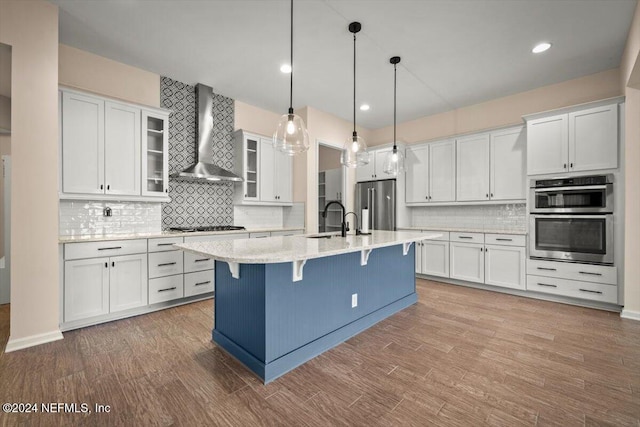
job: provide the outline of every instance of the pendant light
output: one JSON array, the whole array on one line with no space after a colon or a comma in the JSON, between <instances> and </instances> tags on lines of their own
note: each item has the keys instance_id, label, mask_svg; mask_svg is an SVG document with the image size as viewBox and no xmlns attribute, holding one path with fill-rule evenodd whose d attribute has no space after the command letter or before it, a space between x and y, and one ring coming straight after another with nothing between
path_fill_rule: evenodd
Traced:
<instances>
[{"instance_id":1,"label":"pendant light","mask_svg":"<svg viewBox=\"0 0 640 427\"><path fill-rule=\"evenodd\" d=\"M290 77L290 105L287 114L282 115L278 123L277 128L273 135L273 144L276 149L290 155L294 155L309 150L309 138L306 126L302 118L295 114L292 106L293 92L293 73L294 69L293 64L293 0L291 0L290 29L290 64L291 68Z\"/></svg>"},{"instance_id":2,"label":"pendant light","mask_svg":"<svg viewBox=\"0 0 640 427\"><path fill-rule=\"evenodd\" d=\"M394 128L393 141L393 149L386 156L383 169L385 173L396 176L405 171L405 166L404 157L402 151L397 149L396 130L396 108L397 70L397 65L402 58L395 56L390 58L390 62L394 67L394 111L393 124Z\"/></svg>"},{"instance_id":3,"label":"pendant light","mask_svg":"<svg viewBox=\"0 0 640 427\"><path fill-rule=\"evenodd\" d=\"M356 167L363 166L369 163L369 155L365 141L357 134L356 127L356 35L361 29L361 24L358 22L351 22L348 27L349 31L353 33L354 49L353 57L354 61L353 74L354 78L353 99L353 123L354 127L352 135L345 141L341 155L341 164L342 164L348 167Z\"/></svg>"}]
</instances>

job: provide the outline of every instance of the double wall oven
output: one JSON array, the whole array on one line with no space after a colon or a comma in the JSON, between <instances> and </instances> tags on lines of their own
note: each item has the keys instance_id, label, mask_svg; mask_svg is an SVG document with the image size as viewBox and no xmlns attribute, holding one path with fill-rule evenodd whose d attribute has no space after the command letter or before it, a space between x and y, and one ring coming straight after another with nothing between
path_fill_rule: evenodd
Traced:
<instances>
[{"instance_id":1,"label":"double wall oven","mask_svg":"<svg viewBox=\"0 0 640 427\"><path fill-rule=\"evenodd\" d=\"M610 265L614 263L613 242L614 231L613 224L613 205L614 191L613 174L602 175L531 180L530 191L530 257L545 259Z\"/></svg>"}]
</instances>

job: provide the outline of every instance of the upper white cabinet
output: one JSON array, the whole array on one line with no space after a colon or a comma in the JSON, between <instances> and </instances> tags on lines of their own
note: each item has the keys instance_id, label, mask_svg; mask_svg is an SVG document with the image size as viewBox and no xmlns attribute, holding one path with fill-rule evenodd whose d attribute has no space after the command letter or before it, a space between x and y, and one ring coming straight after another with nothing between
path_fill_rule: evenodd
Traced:
<instances>
[{"instance_id":1,"label":"upper white cabinet","mask_svg":"<svg viewBox=\"0 0 640 427\"><path fill-rule=\"evenodd\" d=\"M618 168L618 104L614 103L549 116L527 119L527 167L528 175L537 175L555 173L583 171Z\"/></svg>"},{"instance_id":2,"label":"upper white cabinet","mask_svg":"<svg viewBox=\"0 0 640 427\"><path fill-rule=\"evenodd\" d=\"M374 150L369 150L370 162L366 165L356 168L356 178L357 182L376 180L392 179L397 177L385 173L383 169L386 156L392 149L388 147Z\"/></svg>"},{"instance_id":3,"label":"upper white cabinet","mask_svg":"<svg viewBox=\"0 0 640 427\"><path fill-rule=\"evenodd\" d=\"M168 148L168 116L144 110L142 112L142 154L143 158L142 165L142 195L147 196L165 196L168 191L168 170L167 166Z\"/></svg>"},{"instance_id":4,"label":"upper white cabinet","mask_svg":"<svg viewBox=\"0 0 640 427\"><path fill-rule=\"evenodd\" d=\"M62 198L89 198L97 200L145 200L148 196L161 197L167 201L168 163L166 133L168 129L168 112L160 109L144 109L140 106L115 101L66 89L61 89L61 145L62 171L61 178Z\"/></svg>"},{"instance_id":5,"label":"upper white cabinet","mask_svg":"<svg viewBox=\"0 0 640 427\"><path fill-rule=\"evenodd\" d=\"M457 151L456 156L457 161L456 178L457 193L456 200L461 201L478 201L521 200L526 198L525 177L525 150L526 140L524 127L516 127L483 134L473 135L456 140Z\"/></svg>"},{"instance_id":6,"label":"upper white cabinet","mask_svg":"<svg viewBox=\"0 0 640 427\"><path fill-rule=\"evenodd\" d=\"M111 102L105 102L105 149L104 153L105 175L105 194L128 195L140 195L140 176L140 153L141 149L140 122L141 113L140 108L136 108L123 104Z\"/></svg>"},{"instance_id":7,"label":"upper white cabinet","mask_svg":"<svg viewBox=\"0 0 640 427\"><path fill-rule=\"evenodd\" d=\"M406 148L407 185L406 183L406 203L444 202L455 200L455 142L451 140Z\"/></svg>"},{"instance_id":8,"label":"upper white cabinet","mask_svg":"<svg viewBox=\"0 0 640 427\"><path fill-rule=\"evenodd\" d=\"M73 93L63 92L61 101L62 141L62 188L64 193L97 194L104 194L104 100L95 97Z\"/></svg>"},{"instance_id":9,"label":"upper white cabinet","mask_svg":"<svg viewBox=\"0 0 640 427\"><path fill-rule=\"evenodd\" d=\"M235 153L235 172L243 178L243 182L236 184L236 190L233 195L235 204L277 205L290 205L292 201L292 158L288 155L275 149L271 138L249 133L239 129L234 135Z\"/></svg>"},{"instance_id":10,"label":"upper white cabinet","mask_svg":"<svg viewBox=\"0 0 640 427\"><path fill-rule=\"evenodd\" d=\"M474 201L489 200L490 196L490 190L489 186L490 182L490 134L480 134L461 138L456 141L457 152L456 185L457 201Z\"/></svg>"},{"instance_id":11,"label":"upper white cabinet","mask_svg":"<svg viewBox=\"0 0 640 427\"><path fill-rule=\"evenodd\" d=\"M526 133L524 127L519 127L490 133L490 192L489 196L491 200L517 200L526 198L526 176L525 172L526 164Z\"/></svg>"}]
</instances>

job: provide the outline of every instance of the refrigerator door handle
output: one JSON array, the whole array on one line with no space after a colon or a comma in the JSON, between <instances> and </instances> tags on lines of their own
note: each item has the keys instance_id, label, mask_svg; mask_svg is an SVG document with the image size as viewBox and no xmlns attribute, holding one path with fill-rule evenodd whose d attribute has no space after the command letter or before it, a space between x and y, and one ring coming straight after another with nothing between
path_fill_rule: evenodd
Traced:
<instances>
[{"instance_id":1,"label":"refrigerator door handle","mask_svg":"<svg viewBox=\"0 0 640 427\"><path fill-rule=\"evenodd\" d=\"M370 229L373 229L375 224L376 219L375 202L375 191L376 191L375 187L371 187L371 212L370 219L371 225Z\"/></svg>"}]
</instances>

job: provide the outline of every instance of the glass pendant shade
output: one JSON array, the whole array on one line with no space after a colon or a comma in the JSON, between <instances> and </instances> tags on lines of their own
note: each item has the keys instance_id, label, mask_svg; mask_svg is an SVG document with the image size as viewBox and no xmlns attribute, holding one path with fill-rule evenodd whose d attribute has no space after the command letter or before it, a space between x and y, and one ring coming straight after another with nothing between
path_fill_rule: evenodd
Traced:
<instances>
[{"instance_id":1,"label":"glass pendant shade","mask_svg":"<svg viewBox=\"0 0 640 427\"><path fill-rule=\"evenodd\" d=\"M355 134L345 141L341 155L341 164L342 164L348 167L358 167L363 166L369 163L370 159L366 144L363 138Z\"/></svg>"},{"instance_id":2,"label":"glass pendant shade","mask_svg":"<svg viewBox=\"0 0 640 427\"><path fill-rule=\"evenodd\" d=\"M392 150L386 155L383 170L386 173L395 176L405 171L405 165L404 156L401 150L396 147Z\"/></svg>"},{"instance_id":3,"label":"glass pendant shade","mask_svg":"<svg viewBox=\"0 0 640 427\"><path fill-rule=\"evenodd\" d=\"M290 113L281 116L278 123L276 130L273 135L273 142L276 149L290 155L294 155L309 150L309 138L306 126L302 118L296 114Z\"/></svg>"}]
</instances>

